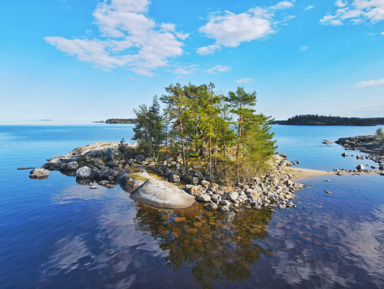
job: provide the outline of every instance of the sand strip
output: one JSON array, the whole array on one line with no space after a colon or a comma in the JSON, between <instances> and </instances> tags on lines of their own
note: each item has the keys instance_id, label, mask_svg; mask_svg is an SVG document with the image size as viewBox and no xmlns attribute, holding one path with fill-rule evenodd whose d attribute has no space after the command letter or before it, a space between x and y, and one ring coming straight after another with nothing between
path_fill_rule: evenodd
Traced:
<instances>
[{"instance_id":1,"label":"sand strip","mask_svg":"<svg viewBox=\"0 0 384 289\"><path fill-rule=\"evenodd\" d=\"M320 176L329 175L335 175L336 173L332 171L333 172L327 171L317 170L301 168L297 167L290 167L288 170L288 172L292 174L293 178L293 180L298 180Z\"/></svg>"}]
</instances>

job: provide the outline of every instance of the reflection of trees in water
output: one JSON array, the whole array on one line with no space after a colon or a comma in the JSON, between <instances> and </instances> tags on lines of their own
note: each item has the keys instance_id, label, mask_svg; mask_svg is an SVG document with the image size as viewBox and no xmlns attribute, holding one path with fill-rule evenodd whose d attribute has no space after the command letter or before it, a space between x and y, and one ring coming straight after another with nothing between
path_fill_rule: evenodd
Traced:
<instances>
[{"instance_id":1,"label":"reflection of trees in water","mask_svg":"<svg viewBox=\"0 0 384 289\"><path fill-rule=\"evenodd\" d=\"M204 288L211 288L214 282L225 280L230 281L245 280L252 276L250 268L260 258L261 254L268 254L272 252L264 249L257 243L257 239L266 240L268 236L267 229L268 222L271 220L272 212L268 210L257 211L253 210L245 210L237 214L224 214L217 212L208 212L195 207L199 211L197 215L192 217L180 217L180 212L160 211L139 204L136 219L142 230L150 232L154 238L160 240L160 249L170 251L166 259L168 266L173 269L180 269L183 264L193 264L192 272L196 280L202 284Z\"/></svg>"}]
</instances>

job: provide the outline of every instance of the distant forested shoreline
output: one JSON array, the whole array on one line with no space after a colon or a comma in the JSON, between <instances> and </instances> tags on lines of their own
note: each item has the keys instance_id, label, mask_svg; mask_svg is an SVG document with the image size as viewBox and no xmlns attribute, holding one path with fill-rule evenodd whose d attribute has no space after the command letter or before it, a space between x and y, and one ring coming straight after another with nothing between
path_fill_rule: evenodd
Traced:
<instances>
[{"instance_id":1,"label":"distant forested shoreline","mask_svg":"<svg viewBox=\"0 0 384 289\"><path fill-rule=\"evenodd\" d=\"M137 122L136 119L129 119L115 118L117 119L113 118L111 119L107 119L105 122L105 123L110 124L135 124Z\"/></svg>"},{"instance_id":2,"label":"distant forested shoreline","mask_svg":"<svg viewBox=\"0 0 384 289\"><path fill-rule=\"evenodd\" d=\"M365 118L351 117L327 116L306 114L308 115L297 115L292 117L287 120L277 120L272 122L272 124L289 125L300 125L335 126L367 126L384 125L384 117Z\"/></svg>"}]
</instances>

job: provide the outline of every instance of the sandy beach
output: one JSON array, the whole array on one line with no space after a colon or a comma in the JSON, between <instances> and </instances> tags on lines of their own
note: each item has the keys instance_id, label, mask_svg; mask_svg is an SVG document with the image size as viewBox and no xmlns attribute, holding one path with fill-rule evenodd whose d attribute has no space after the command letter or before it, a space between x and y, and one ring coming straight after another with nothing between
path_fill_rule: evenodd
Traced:
<instances>
[{"instance_id":1,"label":"sandy beach","mask_svg":"<svg viewBox=\"0 0 384 289\"><path fill-rule=\"evenodd\" d=\"M313 177L329 175L335 175L336 173L334 172L318 170L301 168L295 167L291 167L287 170L293 175L293 180L299 180Z\"/></svg>"}]
</instances>

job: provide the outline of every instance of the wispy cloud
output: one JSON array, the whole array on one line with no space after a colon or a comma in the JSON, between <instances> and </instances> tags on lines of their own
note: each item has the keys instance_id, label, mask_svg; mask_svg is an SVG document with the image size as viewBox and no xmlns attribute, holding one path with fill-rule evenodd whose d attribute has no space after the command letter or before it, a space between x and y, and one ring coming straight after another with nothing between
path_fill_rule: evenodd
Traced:
<instances>
[{"instance_id":1,"label":"wispy cloud","mask_svg":"<svg viewBox=\"0 0 384 289\"><path fill-rule=\"evenodd\" d=\"M101 3L97 6L93 14L96 24L101 32L101 39L69 39L58 36L45 37L45 40L67 54L75 56L81 61L89 62L101 68L128 67L137 74L148 75L152 75L152 71L160 67L167 66L169 59L183 55L183 42L189 35L178 31L173 23L162 23L158 24L152 19L147 16L149 0L109 0Z\"/></svg>"},{"instance_id":2,"label":"wispy cloud","mask_svg":"<svg viewBox=\"0 0 384 289\"><path fill-rule=\"evenodd\" d=\"M195 65L184 65L177 67L171 71L174 73L180 75L186 75L191 74L197 71L197 69L198 65L194 64Z\"/></svg>"},{"instance_id":3,"label":"wispy cloud","mask_svg":"<svg viewBox=\"0 0 384 289\"><path fill-rule=\"evenodd\" d=\"M207 70L207 72L212 74L216 72L226 72L230 70L230 67L229 66L217 65Z\"/></svg>"},{"instance_id":4,"label":"wispy cloud","mask_svg":"<svg viewBox=\"0 0 384 289\"><path fill-rule=\"evenodd\" d=\"M307 6L304 10L306 11L314 8L314 5L311 5Z\"/></svg>"},{"instance_id":5,"label":"wispy cloud","mask_svg":"<svg viewBox=\"0 0 384 289\"><path fill-rule=\"evenodd\" d=\"M200 47L197 51L198 54L203 55L214 53L214 52L222 47L237 47L243 42L247 42L262 38L274 32L274 28L279 22L274 19L274 13L279 10L293 7L293 3L288 1L283 1L266 9L258 7L254 8L242 13L237 14L227 11L222 15L211 16L208 23L201 27L200 27L199 31L208 37L214 39L216 43L204 47Z\"/></svg>"},{"instance_id":6,"label":"wispy cloud","mask_svg":"<svg viewBox=\"0 0 384 289\"><path fill-rule=\"evenodd\" d=\"M369 86L373 86L384 85L384 77L383 79L373 80L366 81L362 81L357 83L356 84L357 87L362 88Z\"/></svg>"},{"instance_id":7,"label":"wispy cloud","mask_svg":"<svg viewBox=\"0 0 384 289\"><path fill-rule=\"evenodd\" d=\"M239 79L235 82L240 83L250 83L254 82L254 79L252 78L242 78L244 79Z\"/></svg>"},{"instance_id":8,"label":"wispy cloud","mask_svg":"<svg viewBox=\"0 0 384 289\"><path fill-rule=\"evenodd\" d=\"M333 14L328 14L323 17L319 22L325 25L341 25L347 22L354 24L362 23L368 21L374 23L384 20L384 1L380 0L351 0L353 1L345 0L338 0L335 2L336 10Z\"/></svg>"},{"instance_id":9,"label":"wispy cloud","mask_svg":"<svg viewBox=\"0 0 384 289\"><path fill-rule=\"evenodd\" d=\"M384 35L384 31L379 34Z\"/></svg>"},{"instance_id":10,"label":"wispy cloud","mask_svg":"<svg viewBox=\"0 0 384 289\"><path fill-rule=\"evenodd\" d=\"M309 46L302 46L301 48L300 46L300 51L303 52L307 51L309 48Z\"/></svg>"},{"instance_id":11,"label":"wispy cloud","mask_svg":"<svg viewBox=\"0 0 384 289\"><path fill-rule=\"evenodd\" d=\"M216 44L212 44L214 45L210 45L203 47L201 47L197 49L197 54L202 55L206 55L214 53L216 50L221 49L221 46Z\"/></svg>"}]
</instances>

